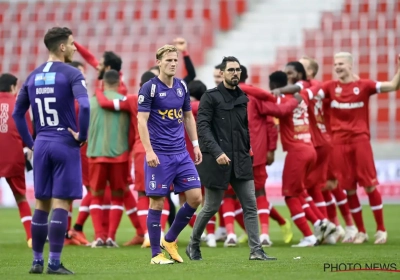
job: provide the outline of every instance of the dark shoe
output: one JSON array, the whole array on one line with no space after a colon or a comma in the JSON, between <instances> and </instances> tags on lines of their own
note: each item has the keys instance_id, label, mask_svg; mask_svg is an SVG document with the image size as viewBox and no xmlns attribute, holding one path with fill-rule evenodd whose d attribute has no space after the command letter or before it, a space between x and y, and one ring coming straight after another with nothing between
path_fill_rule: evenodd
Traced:
<instances>
[{"instance_id":1,"label":"dark shoe","mask_svg":"<svg viewBox=\"0 0 400 280\"><path fill-rule=\"evenodd\" d=\"M31 274L41 274L43 273L44 265L44 261L34 261L29 272Z\"/></svg>"},{"instance_id":2,"label":"dark shoe","mask_svg":"<svg viewBox=\"0 0 400 280\"><path fill-rule=\"evenodd\" d=\"M186 247L186 254L189 258L191 260L195 260L199 261L202 260L201 252L199 246L194 246L190 244Z\"/></svg>"},{"instance_id":3,"label":"dark shoe","mask_svg":"<svg viewBox=\"0 0 400 280\"><path fill-rule=\"evenodd\" d=\"M277 258L275 257L268 256L262 249L258 249L260 250L255 251L250 254L249 260L259 260L268 261L277 260Z\"/></svg>"},{"instance_id":4,"label":"dark shoe","mask_svg":"<svg viewBox=\"0 0 400 280\"><path fill-rule=\"evenodd\" d=\"M51 268L49 265L47 268L47 274L62 275L70 275L74 274L73 272L64 267L62 263L61 263L58 268L59 269Z\"/></svg>"}]
</instances>

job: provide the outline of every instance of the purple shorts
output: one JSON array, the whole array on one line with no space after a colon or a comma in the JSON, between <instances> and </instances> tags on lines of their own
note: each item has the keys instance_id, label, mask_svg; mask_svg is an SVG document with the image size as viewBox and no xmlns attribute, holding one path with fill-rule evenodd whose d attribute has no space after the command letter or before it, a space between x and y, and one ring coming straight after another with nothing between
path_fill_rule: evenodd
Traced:
<instances>
[{"instance_id":1,"label":"purple shorts","mask_svg":"<svg viewBox=\"0 0 400 280\"><path fill-rule=\"evenodd\" d=\"M35 141L33 163L35 199L45 200L53 198L68 200L82 199L82 176L81 165L80 148L70 146L64 143L37 140Z\"/></svg>"},{"instance_id":2,"label":"purple shorts","mask_svg":"<svg viewBox=\"0 0 400 280\"><path fill-rule=\"evenodd\" d=\"M201 184L199 176L193 161L187 151L178 154L168 155L157 155L161 164L156 167L149 167L146 161L144 164L145 174L145 191L147 196L158 196L156 197L168 196L171 184L173 184L175 194L187 191L196 188L200 188Z\"/></svg>"}]
</instances>

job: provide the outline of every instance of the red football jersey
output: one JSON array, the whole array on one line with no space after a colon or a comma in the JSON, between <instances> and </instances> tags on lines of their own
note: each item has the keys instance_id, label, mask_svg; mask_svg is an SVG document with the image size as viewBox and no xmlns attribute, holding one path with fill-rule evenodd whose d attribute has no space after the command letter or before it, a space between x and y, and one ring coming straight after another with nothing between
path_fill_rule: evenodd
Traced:
<instances>
[{"instance_id":1,"label":"red football jersey","mask_svg":"<svg viewBox=\"0 0 400 280\"><path fill-rule=\"evenodd\" d=\"M315 147L323 146L328 142L330 142L330 137L326 130L324 117L323 104L321 98L315 97L318 93L321 87L321 83L315 80L309 81L300 81L295 83L303 88L309 88L314 95L314 97L309 99L308 109L310 132L312 136L312 140Z\"/></svg>"},{"instance_id":2,"label":"red football jersey","mask_svg":"<svg viewBox=\"0 0 400 280\"><path fill-rule=\"evenodd\" d=\"M369 121L369 97L374 94L380 92L380 82L362 79L345 84L341 83L338 81L329 81L324 83L320 92L320 96L330 100L331 114L331 125L333 141L337 143L345 143L356 142L360 140L370 140Z\"/></svg>"},{"instance_id":3,"label":"red football jersey","mask_svg":"<svg viewBox=\"0 0 400 280\"><path fill-rule=\"evenodd\" d=\"M309 96L308 91L305 95L302 90L303 101L294 109L292 113L285 116L279 118L280 132L283 151L288 151L294 148L297 148L303 146L313 146L311 133L310 132L308 110L309 97L310 99L313 96ZM283 104L294 98L293 96L288 94L277 98L277 102L278 104L282 103Z\"/></svg>"},{"instance_id":4,"label":"red football jersey","mask_svg":"<svg viewBox=\"0 0 400 280\"><path fill-rule=\"evenodd\" d=\"M9 93L0 92L0 156L0 177L11 177L23 175L25 167L25 159L23 151L23 143L19 134L12 116L14 109L16 96ZM32 124L29 116L29 112L27 112L27 122L31 132L32 132Z\"/></svg>"}]
</instances>

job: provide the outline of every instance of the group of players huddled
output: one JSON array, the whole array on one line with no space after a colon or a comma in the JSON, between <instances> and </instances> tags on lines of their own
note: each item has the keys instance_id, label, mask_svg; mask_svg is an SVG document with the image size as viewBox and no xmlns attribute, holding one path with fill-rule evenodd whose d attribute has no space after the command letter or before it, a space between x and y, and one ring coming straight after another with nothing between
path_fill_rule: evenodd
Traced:
<instances>
[{"instance_id":1,"label":"group of players huddled","mask_svg":"<svg viewBox=\"0 0 400 280\"><path fill-rule=\"evenodd\" d=\"M279 131L283 149L287 153L282 176L282 194L289 209L293 222L303 234L301 241L293 247L304 247L327 243L332 244L339 242L360 244L368 241L359 200L356 193L357 185L365 188L376 223L375 245L386 243L387 235L384 225L382 199L377 187L378 183L370 141L368 101L371 94L395 91L400 88L400 67L392 81L376 82L360 78L352 72L352 57L350 53L341 52L334 55L334 69L338 80L320 82L314 79L318 71L318 63L310 57L303 57L298 61L289 61L283 70L269 74L270 92L247 84L247 69L242 65L235 70L240 80L239 87L249 97L248 118L256 198L260 225L260 242L264 248L273 244L269 236L269 217L279 224L284 242L291 243L293 235L290 221L283 218L268 200L265 186L267 178L266 166L273 164ZM72 205L68 214L68 228L63 241L65 245L85 245L93 247L118 247L115 237L124 209L137 233L125 245L139 245L143 248L151 246L147 228L150 201L146 193L146 183L151 189L166 188L172 192L173 186L155 185L154 180L145 177L146 151L142 144L138 129L138 108L144 102L143 95L131 92L123 82L122 59L115 53L107 50L99 61L84 47L69 37L70 46L48 46L50 53L61 52L65 62L81 71L79 78L69 68L65 77L56 79L54 72L62 71L58 62L48 62L34 73L34 86L55 85L61 79L72 80L75 98L75 110L68 113L78 126L66 129L58 128L58 133L71 133L76 140L85 144L86 136L83 127L88 127L88 144L80 147L81 165L65 171L70 181L81 180L87 191L81 202L76 223L71 225ZM15 195L26 232L29 247L32 247L30 210L25 198L24 159L20 148L23 140L29 159L34 142L19 129L24 124L18 123L18 117L25 115L28 102L14 111L15 125L9 117L7 130L2 129L0 135L2 143L1 154L14 153L0 161L0 177L6 178ZM181 82L177 95L190 93L191 110L195 118L206 86L196 78L195 69L190 59L185 39L177 38L173 43L157 50L157 65L142 74L140 84L141 88L145 83L154 96L153 82L160 73L160 66L164 59L169 63L178 63L168 57L169 53L182 53L187 75ZM218 241L223 241L226 248L247 242L246 233L238 239L235 233L235 220L246 232L241 206L231 186L225 193L218 215L209 221L203 237L208 247L216 247ZM52 97L35 99L38 108L35 134L42 133L42 139L52 138L54 132L45 127L57 126L59 121ZM0 76L0 96L2 114L10 114L14 109L17 79L11 73ZM89 64L97 69L99 82L89 90L90 106L81 105L78 85L86 89L84 63L71 60L76 49ZM161 231L162 239L168 221L174 219L174 206L169 196L165 201L161 215ZM51 183L65 186L66 181L48 182L48 178L41 178L41 197L61 198L66 190L49 192L44 186ZM95 234L93 241L89 241L82 230L89 214L92 218ZM215 85L223 82L224 63L214 68ZM159 111L163 118L183 118L181 110ZM186 146L194 162L198 159L193 144L186 133ZM33 168L48 168L52 164L45 158L35 160ZM28 96L29 87L28 79L18 96L21 105ZM41 87L37 95L51 95L51 88ZM51 149L50 144L41 144L33 148L42 150ZM345 221L344 229L339 222L336 205ZM138 194L137 202L128 186L133 184ZM82 168L82 178L75 178L75 169ZM90 125L83 120L90 107ZM179 195L181 207L186 202L185 193ZM72 157L68 152L60 152L59 157ZM193 226L196 218L195 213L188 224ZM60 263L55 262L53 272L60 268ZM134 167L134 181L130 174L132 163ZM39 170L36 174L46 174L46 170ZM43 214L43 222L47 225L47 216ZM160 98L166 97L165 93L158 93ZM63 106L71 106L66 99Z\"/></svg>"}]
</instances>

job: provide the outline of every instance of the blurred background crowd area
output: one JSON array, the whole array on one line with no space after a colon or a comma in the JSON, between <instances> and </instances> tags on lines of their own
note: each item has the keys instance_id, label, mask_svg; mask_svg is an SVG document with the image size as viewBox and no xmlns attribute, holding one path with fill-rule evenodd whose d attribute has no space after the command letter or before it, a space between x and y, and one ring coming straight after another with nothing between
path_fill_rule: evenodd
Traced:
<instances>
[{"instance_id":1,"label":"blurred background crowd area","mask_svg":"<svg viewBox=\"0 0 400 280\"><path fill-rule=\"evenodd\" d=\"M318 60L320 68L317 78L324 81L334 78L333 69L333 53L340 51L350 51L354 56L354 70L360 77L381 80L390 80L396 71L396 56L400 51L400 0L309 0L304 1L282 0L88 0L34 0L26 1L0 1L0 72L10 72L18 76L21 84L30 72L47 59L43 38L47 29L54 26L66 26L72 29L76 41L87 48L99 59L106 50L113 51L122 57L124 78L130 93L137 93L141 74L155 64L155 51L178 36L187 39L189 53L196 70L196 79L200 79L210 88L215 86L213 78L214 66L221 62L223 56L234 55L250 70L248 83L268 89L268 74L281 69L289 61L298 59L305 54ZM372 96L370 106L370 124L375 156L379 159L400 159L400 147L397 143L400 138L400 92ZM86 75L90 90L94 90L97 74L95 69L86 63ZM183 77L185 69L181 60L178 77ZM76 54L74 60L85 61L80 55Z\"/></svg>"}]
</instances>

